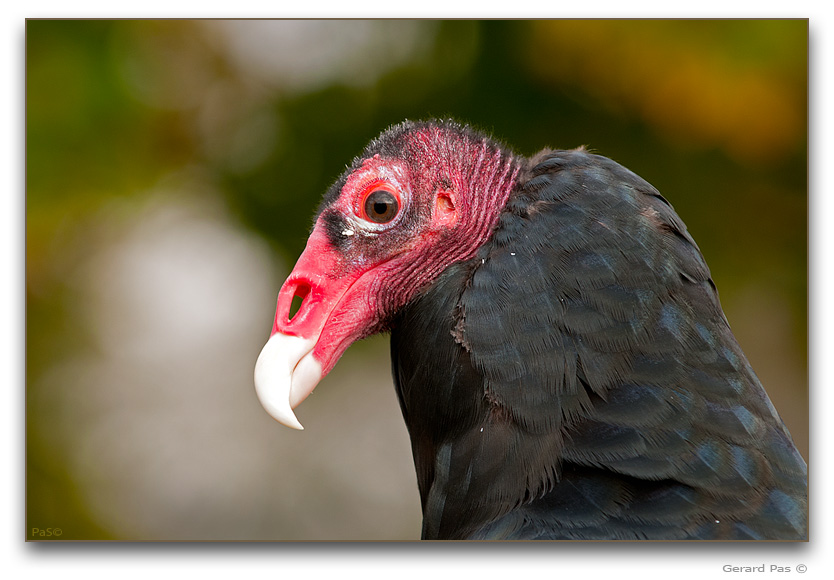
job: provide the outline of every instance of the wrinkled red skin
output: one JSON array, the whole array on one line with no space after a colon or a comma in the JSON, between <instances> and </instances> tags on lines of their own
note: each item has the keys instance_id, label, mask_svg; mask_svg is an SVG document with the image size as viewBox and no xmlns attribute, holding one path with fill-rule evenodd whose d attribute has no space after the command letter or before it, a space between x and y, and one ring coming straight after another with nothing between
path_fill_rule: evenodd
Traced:
<instances>
[{"instance_id":1,"label":"wrinkled red skin","mask_svg":"<svg viewBox=\"0 0 834 580\"><path fill-rule=\"evenodd\" d=\"M312 354L321 365L324 378L352 342L384 329L388 318L434 280L450 263L471 258L490 235L513 186L519 167L512 158L503 157L483 143L450 136L434 128L413 133L404 148L404 159L387 159L376 155L365 160L347 179L337 199L325 211L339 213L346 225L340 248L332 244L323 215L318 218L306 247L280 292L272 334L280 333L317 340ZM400 205L398 214L387 224L372 224L364 214L364 201L368 194L381 187L394 193ZM301 307L293 318L288 317L294 296L304 298Z\"/></svg>"}]
</instances>

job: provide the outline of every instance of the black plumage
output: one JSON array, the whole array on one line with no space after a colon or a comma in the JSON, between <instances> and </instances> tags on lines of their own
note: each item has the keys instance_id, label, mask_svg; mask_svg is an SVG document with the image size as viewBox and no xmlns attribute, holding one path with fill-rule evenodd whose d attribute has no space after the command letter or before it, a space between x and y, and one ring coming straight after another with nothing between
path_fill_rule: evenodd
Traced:
<instances>
[{"instance_id":1,"label":"black plumage","mask_svg":"<svg viewBox=\"0 0 834 580\"><path fill-rule=\"evenodd\" d=\"M411 439L424 513L424 539L801 539L806 537L806 465L733 336L701 252L668 202L647 182L607 158L576 150L547 152L524 169L489 241L468 261L455 264L400 312L392 326L391 349L395 384Z\"/></svg>"}]
</instances>

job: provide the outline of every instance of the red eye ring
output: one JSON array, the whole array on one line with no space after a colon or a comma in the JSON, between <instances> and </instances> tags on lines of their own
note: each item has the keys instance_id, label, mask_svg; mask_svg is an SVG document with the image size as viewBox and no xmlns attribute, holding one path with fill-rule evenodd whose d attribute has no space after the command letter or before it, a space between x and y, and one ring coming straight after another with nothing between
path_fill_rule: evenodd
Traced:
<instances>
[{"instance_id":1,"label":"red eye ring","mask_svg":"<svg viewBox=\"0 0 834 580\"><path fill-rule=\"evenodd\" d=\"M359 217L367 221L378 224L385 224L391 222L399 213L401 206L401 202L400 197L396 189L387 183L376 183L369 187L366 191L360 198L360 202L357 209Z\"/></svg>"}]
</instances>

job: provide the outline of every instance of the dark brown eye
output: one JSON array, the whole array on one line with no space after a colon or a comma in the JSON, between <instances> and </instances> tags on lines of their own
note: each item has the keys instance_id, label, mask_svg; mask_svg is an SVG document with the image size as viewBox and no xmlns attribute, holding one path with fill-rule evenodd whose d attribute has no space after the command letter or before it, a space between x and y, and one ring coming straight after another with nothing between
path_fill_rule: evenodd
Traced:
<instances>
[{"instance_id":1,"label":"dark brown eye","mask_svg":"<svg viewBox=\"0 0 834 580\"><path fill-rule=\"evenodd\" d=\"M391 221L397 214L399 210L399 205L396 195L386 190L380 189L372 192L366 197L364 204L364 217L370 221L377 223L386 223Z\"/></svg>"}]
</instances>

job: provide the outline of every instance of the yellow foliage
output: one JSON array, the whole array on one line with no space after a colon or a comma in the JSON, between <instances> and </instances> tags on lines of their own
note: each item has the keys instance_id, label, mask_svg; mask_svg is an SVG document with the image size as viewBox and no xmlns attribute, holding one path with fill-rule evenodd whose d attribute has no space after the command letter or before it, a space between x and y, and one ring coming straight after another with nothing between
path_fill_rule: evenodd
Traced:
<instances>
[{"instance_id":1,"label":"yellow foliage","mask_svg":"<svg viewBox=\"0 0 834 580\"><path fill-rule=\"evenodd\" d=\"M773 163L804 142L806 133L806 85L807 54L802 49L801 36L775 34L766 40L775 44L790 43L785 51L792 59L765 57L750 59L749 48L744 46L750 22L739 22L737 38L712 35L717 32L725 33L735 22L705 21L556 20L533 23L526 59L532 74L552 86L577 86L610 108L627 115L639 116L675 144L721 148L738 161L746 163ZM802 21L780 21L793 32L802 27Z\"/></svg>"}]
</instances>

